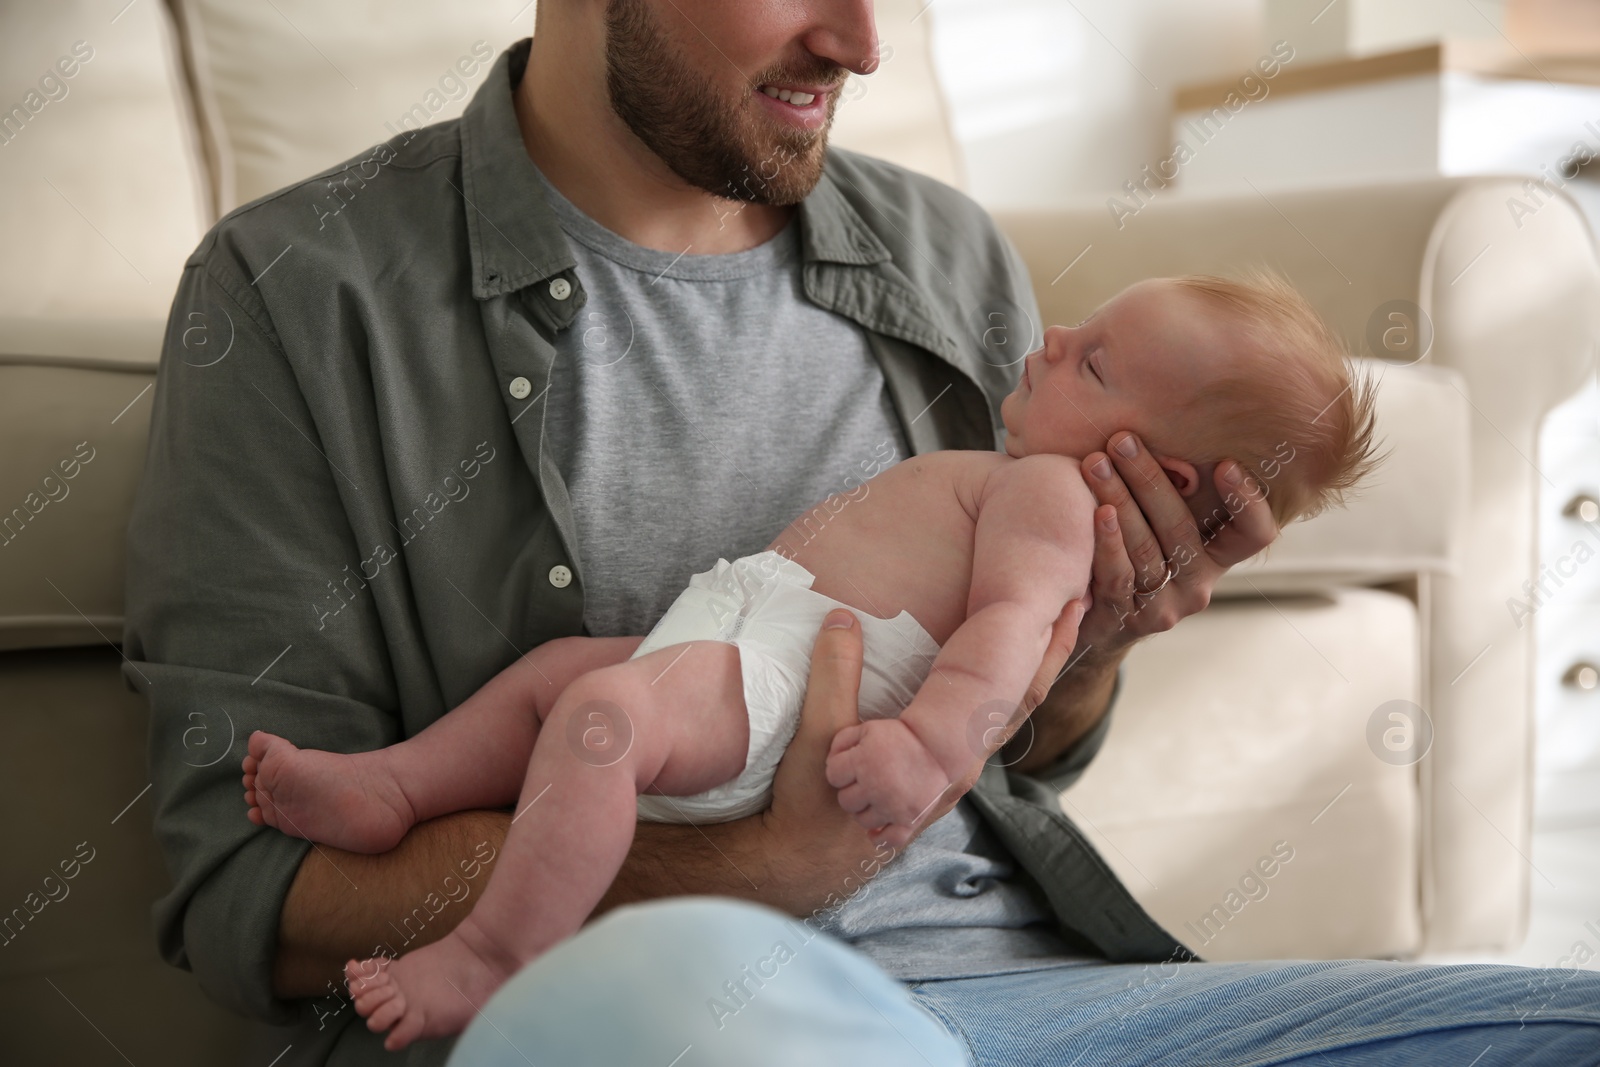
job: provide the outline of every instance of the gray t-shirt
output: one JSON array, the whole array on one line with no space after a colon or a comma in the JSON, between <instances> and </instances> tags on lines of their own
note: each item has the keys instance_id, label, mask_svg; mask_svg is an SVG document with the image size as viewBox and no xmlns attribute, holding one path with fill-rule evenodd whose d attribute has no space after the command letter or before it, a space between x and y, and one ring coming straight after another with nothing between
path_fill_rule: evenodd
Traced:
<instances>
[{"instance_id":1,"label":"gray t-shirt","mask_svg":"<svg viewBox=\"0 0 1600 1067\"><path fill-rule=\"evenodd\" d=\"M634 244L594 222L539 175L547 197L570 242L587 299L574 326L559 335L542 436L565 480L577 526L586 628L591 636L645 635L695 574L727 559L761 551L794 517L831 493L847 489L910 452L878 365L859 326L808 301L801 288L798 217L772 239L747 251L713 255L662 252ZM1051 928L1051 912L968 802L963 801L843 904L815 918L817 927L851 942L892 975L907 980L1003 973L1079 961Z\"/></svg>"}]
</instances>

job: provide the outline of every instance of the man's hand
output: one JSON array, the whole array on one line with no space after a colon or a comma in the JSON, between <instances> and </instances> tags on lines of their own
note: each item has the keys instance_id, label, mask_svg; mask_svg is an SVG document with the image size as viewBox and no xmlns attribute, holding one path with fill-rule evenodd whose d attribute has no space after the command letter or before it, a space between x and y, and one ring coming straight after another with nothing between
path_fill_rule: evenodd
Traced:
<instances>
[{"instance_id":1,"label":"man's hand","mask_svg":"<svg viewBox=\"0 0 1600 1067\"><path fill-rule=\"evenodd\" d=\"M1174 627L1182 618L1206 608L1220 574L1269 545L1279 532L1261 491L1237 463L1225 460L1209 472L1215 486L1216 511L1204 531L1161 467L1132 432L1112 436L1106 453L1093 453L1083 459L1081 471L1099 503L1094 516L1095 551L1087 612L1078 626L1070 657L1055 662L1055 640L1028 697L1036 709L1026 731L1012 740L1005 753L1007 764L1023 774L1046 769L1098 723L1107 710L1119 665L1137 639ZM1068 604L1062 616L1083 609L1077 601ZM1061 663L1072 665L1062 676Z\"/></svg>"},{"instance_id":2,"label":"man's hand","mask_svg":"<svg viewBox=\"0 0 1600 1067\"><path fill-rule=\"evenodd\" d=\"M836 792L826 781L824 766L833 737L842 729L859 723L858 704L863 655L862 629L852 612L835 608L825 619L814 645L805 699L797 731L776 768L771 805L765 812L734 822L693 826L640 823L633 849L595 914L621 904L673 894L718 893L763 902L801 918L851 894L895 855L888 845L877 845L839 804ZM848 626L829 626L843 620Z\"/></svg>"},{"instance_id":3,"label":"man's hand","mask_svg":"<svg viewBox=\"0 0 1600 1067\"><path fill-rule=\"evenodd\" d=\"M1095 513L1095 553L1091 591L1094 604L1079 629L1078 654L1118 655L1140 638L1172 628L1185 617L1206 608L1219 576L1233 565L1256 554L1274 540L1278 531L1263 493L1235 461L1219 462L1212 473L1219 499L1218 529L1205 538L1190 509L1153 457L1134 434L1125 432L1110 439L1108 452L1088 455L1082 461L1083 476L1100 504Z\"/></svg>"},{"instance_id":4,"label":"man's hand","mask_svg":"<svg viewBox=\"0 0 1600 1067\"><path fill-rule=\"evenodd\" d=\"M832 895L847 896L869 870L874 874L885 852L840 804L837 792L827 781L825 766L834 737L842 730L860 724L858 706L863 654L862 631L856 617L846 609L835 609L828 614L814 646L804 705L798 730L777 766L770 809L743 822L745 847L765 854L770 903L798 915L810 914ZM828 625L841 620L849 624L841 628Z\"/></svg>"}]
</instances>

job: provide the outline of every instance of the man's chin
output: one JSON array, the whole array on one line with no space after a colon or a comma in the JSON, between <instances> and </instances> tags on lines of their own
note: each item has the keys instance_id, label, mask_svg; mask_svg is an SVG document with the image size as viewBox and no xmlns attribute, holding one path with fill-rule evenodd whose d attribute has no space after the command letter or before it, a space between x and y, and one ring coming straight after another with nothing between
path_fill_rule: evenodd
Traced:
<instances>
[{"instance_id":1,"label":"man's chin","mask_svg":"<svg viewBox=\"0 0 1600 1067\"><path fill-rule=\"evenodd\" d=\"M760 147L750 152L740 173L729 180L728 190L719 194L733 199L774 206L786 206L796 204L805 199L815 187L822 175L826 149L826 131L797 146L786 139L763 139Z\"/></svg>"}]
</instances>

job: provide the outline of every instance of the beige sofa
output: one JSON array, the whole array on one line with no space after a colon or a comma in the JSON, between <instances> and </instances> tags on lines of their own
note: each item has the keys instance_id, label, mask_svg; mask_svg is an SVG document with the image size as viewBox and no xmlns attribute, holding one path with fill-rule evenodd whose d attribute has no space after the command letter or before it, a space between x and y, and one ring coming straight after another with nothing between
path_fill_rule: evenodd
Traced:
<instances>
[{"instance_id":1,"label":"beige sofa","mask_svg":"<svg viewBox=\"0 0 1600 1067\"><path fill-rule=\"evenodd\" d=\"M1151 912L1208 958L1407 954L1512 945L1523 928L1528 888L1532 627L1518 628L1506 606L1534 571L1535 431L1542 414L1579 385L1599 331L1600 267L1577 212L1556 200L1517 229L1502 206L1511 186L1485 179L1187 201L1171 190L1118 228L1103 203L1000 218L1031 267L1046 321L1075 322L1124 283L1145 275L1264 262L1284 268L1359 349L1379 308L1404 300L1424 308L1435 335L1425 359L1385 365L1382 422L1395 454L1376 485L1352 508L1290 530L1265 560L1237 569L1211 610L1135 651L1106 749L1063 803ZM391 128L454 116L483 77L474 59L532 31L532 5L217 0L107 5L79 1L0 8L0 464L0 807L8 816L0 885L0 1061L38 1063L268 1063L288 1042L209 1006L193 980L155 957L148 909L166 881L149 829L145 710L119 680L123 529L141 466L156 361L180 264L217 214L389 137ZM960 183L961 170L933 75L921 3L880 2L883 69L848 92L835 139ZM1383 747L1393 700L1427 708L1432 750L1418 763ZM236 758L238 741L198 728L185 736L187 760ZM985 309L1018 338L1038 330L1006 309Z\"/></svg>"}]
</instances>

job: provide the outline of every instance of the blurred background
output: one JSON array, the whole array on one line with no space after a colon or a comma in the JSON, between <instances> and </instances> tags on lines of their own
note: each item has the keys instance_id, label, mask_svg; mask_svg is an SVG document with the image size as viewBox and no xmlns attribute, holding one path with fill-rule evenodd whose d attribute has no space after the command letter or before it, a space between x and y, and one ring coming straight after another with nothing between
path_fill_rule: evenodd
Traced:
<instances>
[{"instance_id":1,"label":"blurred background","mask_svg":"<svg viewBox=\"0 0 1600 1067\"><path fill-rule=\"evenodd\" d=\"M1208 958L1364 955L1595 968L1600 957L1600 563L1600 287L1592 231L1600 222L1600 0L890 0L878 3L883 65L845 90L833 140L954 183L994 213L1026 258L1047 321L1073 321L1133 277L1267 261L1288 272L1362 355L1385 365L1386 432L1403 445L1385 487L1360 509L1291 531L1271 560L1239 569L1212 610L1136 654L1108 749L1062 803L1150 911ZM59 0L0 0L0 811L0 1063L295 1063L285 1032L236 1020L156 955L148 909L167 884L150 832L144 708L120 683L121 537L140 467L161 338L190 327L170 301L185 258L219 216L415 126L458 116L502 48L534 31L529 0ZM1300 850L1266 897L1205 925L1244 869L1281 838ZM230 722L204 715L184 741L196 765L236 755ZM1169 675L1201 680L1205 701L1164 686ZM976 339L999 311L971 308Z\"/></svg>"}]
</instances>

